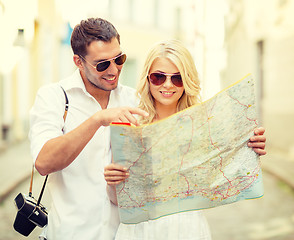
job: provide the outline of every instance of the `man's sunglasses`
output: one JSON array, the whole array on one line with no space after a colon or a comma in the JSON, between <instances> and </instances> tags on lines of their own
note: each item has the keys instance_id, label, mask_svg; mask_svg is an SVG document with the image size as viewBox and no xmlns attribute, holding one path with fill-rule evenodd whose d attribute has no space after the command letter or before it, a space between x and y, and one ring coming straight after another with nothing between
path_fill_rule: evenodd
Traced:
<instances>
[{"instance_id":1,"label":"man's sunglasses","mask_svg":"<svg viewBox=\"0 0 294 240\"><path fill-rule=\"evenodd\" d=\"M81 55L79 56L93 67L99 72L105 71L110 65L111 61L113 61L118 65L123 65L126 60L126 54L123 53L113 58L101 61L102 62L98 62L96 66L93 65L89 62L82 56Z\"/></svg>"},{"instance_id":2,"label":"man's sunglasses","mask_svg":"<svg viewBox=\"0 0 294 240\"><path fill-rule=\"evenodd\" d=\"M183 85L182 79L180 74L175 74L157 73L152 73L148 75L148 77L151 83L158 86L163 84L166 80L168 75L169 77L170 75L171 81L174 85L178 87L182 87Z\"/></svg>"}]
</instances>

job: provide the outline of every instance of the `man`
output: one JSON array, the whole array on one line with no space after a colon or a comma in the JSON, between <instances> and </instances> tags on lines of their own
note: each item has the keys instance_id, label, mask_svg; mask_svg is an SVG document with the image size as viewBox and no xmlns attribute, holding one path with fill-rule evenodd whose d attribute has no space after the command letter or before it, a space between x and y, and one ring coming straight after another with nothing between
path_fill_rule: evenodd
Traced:
<instances>
[{"instance_id":1,"label":"man","mask_svg":"<svg viewBox=\"0 0 294 240\"><path fill-rule=\"evenodd\" d=\"M114 26L106 20L91 18L83 21L74 28L71 38L71 44L74 54L73 59L77 69L72 76L57 83L42 87L38 92L35 103L30 112L31 126L29 135L31 142L31 149L36 168L41 175L49 175L48 186L52 200L47 227L43 232L42 237L49 240L98 239L113 239L119 222L116 207L110 203L106 193L106 184L103 173L104 167L111 162L110 139L110 131L108 126L112 121L127 122L137 125L137 121L133 114L145 116L149 115L144 111L136 108L135 90L118 84L119 76L126 58L120 47L120 37ZM69 101L69 109L65 123L63 117L65 106L65 99L62 87L65 91Z\"/></svg>"}]
</instances>

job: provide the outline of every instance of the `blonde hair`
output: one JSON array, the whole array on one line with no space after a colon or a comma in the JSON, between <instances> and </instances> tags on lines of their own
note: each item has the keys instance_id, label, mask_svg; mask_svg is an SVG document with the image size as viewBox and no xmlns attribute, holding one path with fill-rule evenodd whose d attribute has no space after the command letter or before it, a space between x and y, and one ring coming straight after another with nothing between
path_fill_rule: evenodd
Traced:
<instances>
[{"instance_id":1,"label":"blonde hair","mask_svg":"<svg viewBox=\"0 0 294 240\"><path fill-rule=\"evenodd\" d=\"M180 41L176 40L168 40L166 41L160 42L153 46L149 52L146 59L144 66L143 71L140 78L137 89L137 94L140 98L139 107L149 113L149 117L145 118L140 118L140 122L144 124L147 123L151 123L156 116L156 112L154 104L154 99L150 92L149 88L149 84L148 77L150 69L155 59L160 57L168 59L175 64L179 71L181 75L183 83L184 88L184 92L182 96L179 100L177 107L177 111L180 111L200 102L200 83L197 71L192 57L189 51L182 45Z\"/></svg>"}]
</instances>

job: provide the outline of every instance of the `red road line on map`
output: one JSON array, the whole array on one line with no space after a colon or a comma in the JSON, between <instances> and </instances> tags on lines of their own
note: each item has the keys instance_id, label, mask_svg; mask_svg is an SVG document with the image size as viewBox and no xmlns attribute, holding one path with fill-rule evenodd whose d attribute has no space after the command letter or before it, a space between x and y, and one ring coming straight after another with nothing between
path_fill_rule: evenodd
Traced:
<instances>
[{"instance_id":1,"label":"red road line on map","mask_svg":"<svg viewBox=\"0 0 294 240\"><path fill-rule=\"evenodd\" d=\"M187 188L188 186L187 193L188 195L190 191L190 186L189 181L188 181L186 176L181 173L180 174L181 167L182 169L184 159L186 154L189 152L191 145L191 144L193 137L194 130L193 119L191 116L187 116L187 115L185 116L181 116L182 118L187 117L189 117L191 119L192 127L191 132L192 132L187 149L185 153L183 153L180 166L178 173L179 171L179 175L180 175L184 177L186 182L187 182ZM176 120L179 121L179 120L180 119Z\"/></svg>"},{"instance_id":2,"label":"red road line on map","mask_svg":"<svg viewBox=\"0 0 294 240\"><path fill-rule=\"evenodd\" d=\"M123 182L123 186L119 192L118 194L120 194L123 190L125 186L125 182Z\"/></svg>"},{"instance_id":3,"label":"red road line on map","mask_svg":"<svg viewBox=\"0 0 294 240\"><path fill-rule=\"evenodd\" d=\"M250 104L248 105L242 103L237 99L236 99L230 95L229 95L227 91L227 95L232 99L238 103L239 105L243 106L248 110L251 106ZM247 110L246 113L246 119L250 120L248 121L253 121L257 127L257 124L258 126L257 119L250 119L247 114Z\"/></svg>"},{"instance_id":4,"label":"red road line on map","mask_svg":"<svg viewBox=\"0 0 294 240\"><path fill-rule=\"evenodd\" d=\"M257 175L260 169L260 164L258 164L258 165L254 170L253 168L252 174L247 176L237 177L231 181L234 181L241 178L253 177L254 175L255 177L256 173Z\"/></svg>"},{"instance_id":5,"label":"red road line on map","mask_svg":"<svg viewBox=\"0 0 294 240\"><path fill-rule=\"evenodd\" d=\"M124 192L129 198L132 202L136 203L138 207L142 207L143 205L138 203L138 202L132 199L128 193L124 190Z\"/></svg>"},{"instance_id":6,"label":"red road line on map","mask_svg":"<svg viewBox=\"0 0 294 240\"><path fill-rule=\"evenodd\" d=\"M131 171L130 169L140 160L143 155L144 154L150 151L154 145L155 145L163 138L159 137L158 136L158 141L157 141L147 150L145 146L143 144L143 139L142 134L141 132L141 137L140 142L141 140L141 145L144 149L144 150L140 155L137 160L133 162L132 165L129 166L129 170ZM188 180L187 179L185 175L179 173L179 175L183 176L185 179L187 183L188 188L187 193L189 193L190 189L190 185ZM190 142L187 150L185 154L183 154L183 157L181 161L181 167L183 163L184 156L189 150L191 145L192 137L192 135L190 141ZM168 132L172 131L172 127L171 129L163 134L162 134L163 136L168 134ZM145 174L145 177L149 175L152 175L150 174ZM192 125L192 129L193 130L193 127ZM192 133L194 132L192 131Z\"/></svg>"},{"instance_id":7,"label":"red road line on map","mask_svg":"<svg viewBox=\"0 0 294 240\"><path fill-rule=\"evenodd\" d=\"M142 152L141 153L139 157L134 161L132 165L129 166L129 170L132 167L139 161L143 154L144 154L150 151L153 147L155 145L162 139L161 135L160 137L158 137L158 141L156 141L152 146L151 145L149 149L146 149L146 148L143 143L142 131L142 127L141 129L141 133L140 136L141 134L140 140L142 148L143 146L144 151ZM171 129L163 134L162 135L163 136L167 134L168 134L168 132L172 131L172 127Z\"/></svg>"},{"instance_id":8,"label":"red road line on map","mask_svg":"<svg viewBox=\"0 0 294 240\"><path fill-rule=\"evenodd\" d=\"M238 194L242 191L250 187L254 181L258 178L258 173L260 169L260 165L259 163L259 167L255 168L250 176L247 176L237 177L230 182L233 182L237 180L245 179L242 181L238 182L238 184L236 185L234 185L234 189L241 185L245 182L246 182L246 186L245 186L241 189L236 190L238 191L233 191L230 195L229 193L229 189L224 189L220 191L219 190L214 192L214 195L218 194L222 196L223 199L226 199L230 197L234 196ZM227 191L227 194L223 194L221 193L225 191ZM248 182L248 179L252 179L252 181Z\"/></svg>"},{"instance_id":9,"label":"red road line on map","mask_svg":"<svg viewBox=\"0 0 294 240\"><path fill-rule=\"evenodd\" d=\"M208 128L210 141L213 147L214 146L219 152L220 153L221 153L221 151L218 146L215 145L215 143L213 143L211 134L211 130L209 122L210 116L209 114L208 116L208 112L206 107L205 109L206 110L206 114L208 121ZM220 162L220 167L219 171L222 173L223 177L227 180L231 187L231 181L227 178L222 170L221 171L223 159L219 154ZM211 114L214 107L215 107L216 101L216 99L210 110L210 114Z\"/></svg>"}]
</instances>

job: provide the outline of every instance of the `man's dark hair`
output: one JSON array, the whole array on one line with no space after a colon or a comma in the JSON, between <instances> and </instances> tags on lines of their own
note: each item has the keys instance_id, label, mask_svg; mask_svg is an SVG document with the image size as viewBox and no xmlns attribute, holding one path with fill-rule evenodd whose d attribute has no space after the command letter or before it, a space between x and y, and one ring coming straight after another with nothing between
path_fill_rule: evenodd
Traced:
<instances>
[{"instance_id":1,"label":"man's dark hair","mask_svg":"<svg viewBox=\"0 0 294 240\"><path fill-rule=\"evenodd\" d=\"M87 47L94 41L110 42L115 36L120 44L120 36L114 26L109 22L103 19L99 18L89 18L86 20L81 20L80 24L76 25L72 33L71 38L71 46L74 54L84 57L87 53Z\"/></svg>"}]
</instances>

